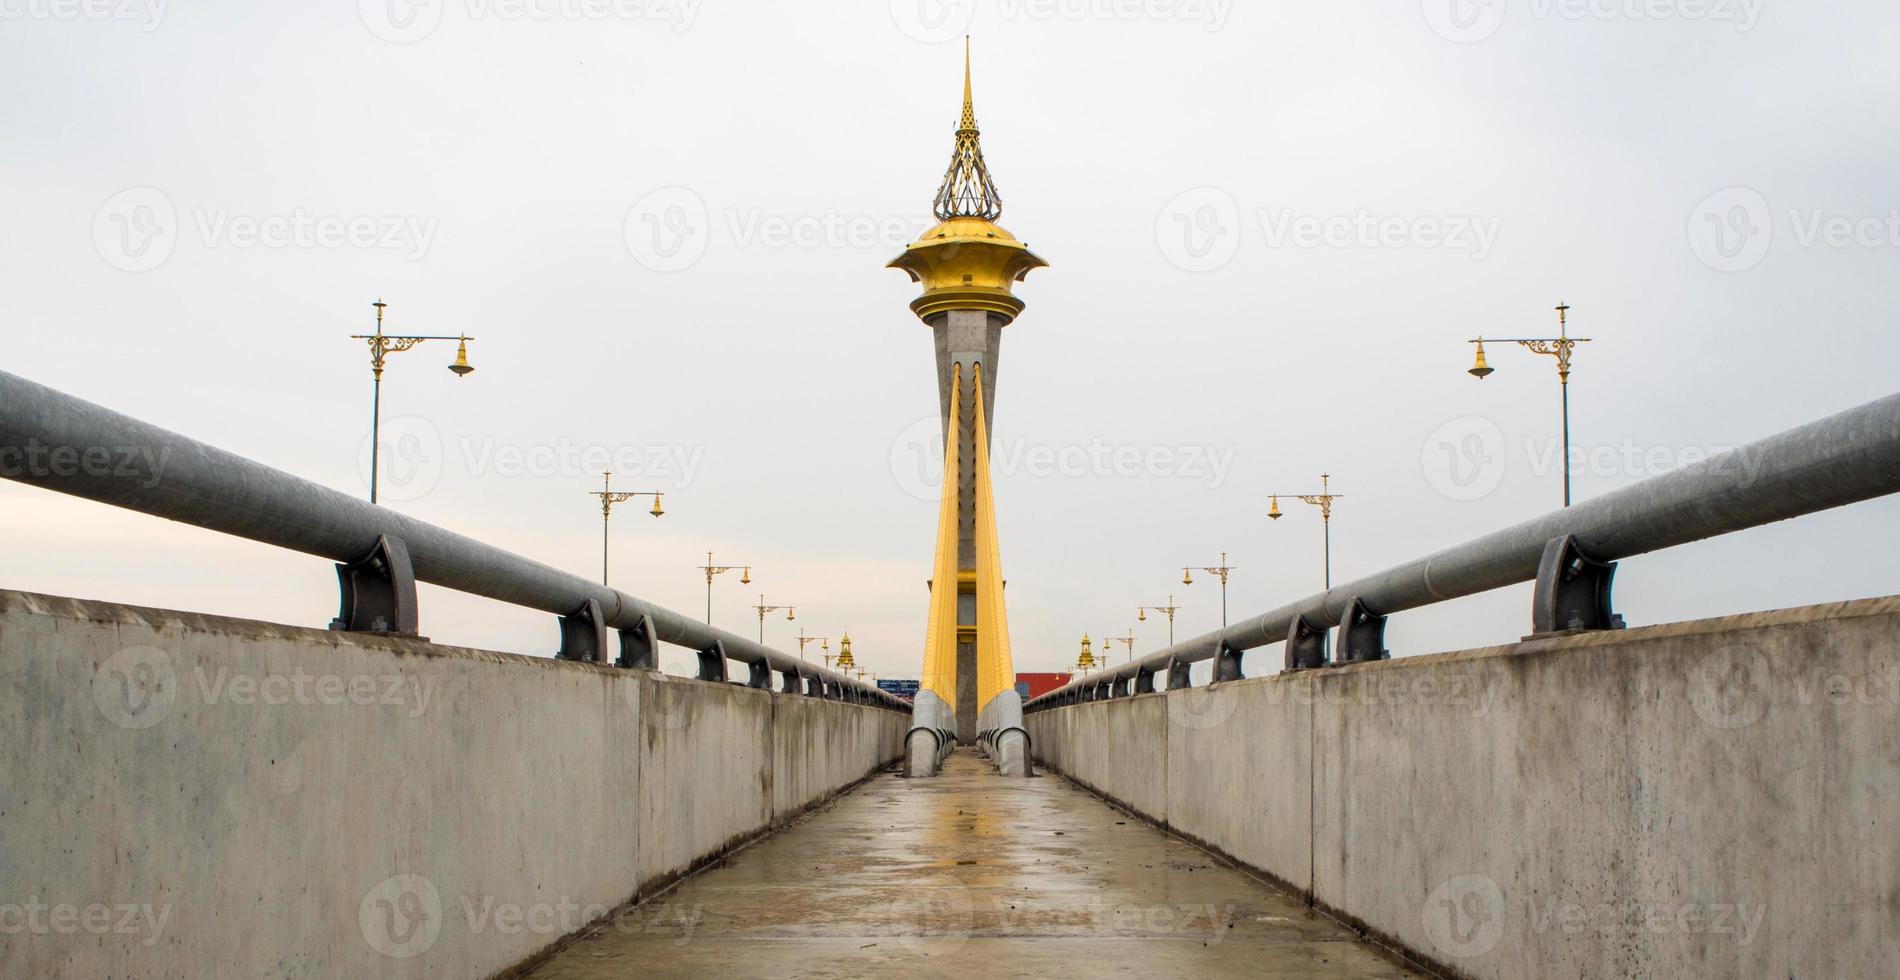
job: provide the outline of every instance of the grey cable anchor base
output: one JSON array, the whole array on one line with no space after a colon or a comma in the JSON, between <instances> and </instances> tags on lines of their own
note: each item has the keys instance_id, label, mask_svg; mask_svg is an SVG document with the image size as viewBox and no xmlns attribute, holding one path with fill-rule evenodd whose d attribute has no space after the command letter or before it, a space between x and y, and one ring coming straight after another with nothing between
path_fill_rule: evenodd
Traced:
<instances>
[{"instance_id":1,"label":"grey cable anchor base","mask_svg":"<svg viewBox=\"0 0 1900 980\"><path fill-rule=\"evenodd\" d=\"M1309 625L1304 615L1297 615L1291 622L1286 643L1284 671L1291 672L1328 667L1326 656L1326 630Z\"/></svg>"},{"instance_id":2,"label":"grey cable anchor base","mask_svg":"<svg viewBox=\"0 0 1900 980\"><path fill-rule=\"evenodd\" d=\"M651 617L643 615L634 628L618 630L621 654L615 665L624 669L655 671L659 669L658 654L659 641L656 629Z\"/></svg>"},{"instance_id":3,"label":"grey cable anchor base","mask_svg":"<svg viewBox=\"0 0 1900 980\"><path fill-rule=\"evenodd\" d=\"M1551 539L1546 545L1539 564L1533 603L1533 635L1581 631L1617 630L1625 628L1623 617L1612 610L1612 589L1617 563L1598 560L1588 553L1573 534Z\"/></svg>"},{"instance_id":4,"label":"grey cable anchor base","mask_svg":"<svg viewBox=\"0 0 1900 980\"><path fill-rule=\"evenodd\" d=\"M329 625L330 630L381 634L421 639L415 574L407 546L400 537L380 535L369 553L356 561L336 564L339 582L340 606L338 615Z\"/></svg>"},{"instance_id":5,"label":"grey cable anchor base","mask_svg":"<svg viewBox=\"0 0 1900 980\"><path fill-rule=\"evenodd\" d=\"M712 647L698 652L698 680L724 683L728 683L727 660L723 641L715 641Z\"/></svg>"},{"instance_id":6,"label":"grey cable anchor base","mask_svg":"<svg viewBox=\"0 0 1900 980\"><path fill-rule=\"evenodd\" d=\"M1357 595L1349 600L1346 612L1338 628L1336 641L1341 663L1360 663L1391 659L1390 651L1384 648L1385 632L1389 618L1375 613Z\"/></svg>"},{"instance_id":7,"label":"grey cable anchor base","mask_svg":"<svg viewBox=\"0 0 1900 980\"><path fill-rule=\"evenodd\" d=\"M1338 658L1330 664L1327 659L1326 629L1308 623L1304 615L1295 617L1290 625L1286 648L1285 671L1292 672L1323 668L1334 665L1372 662L1390 659L1390 652L1384 648L1384 635L1388 619L1370 610L1359 596L1352 596L1337 629L1336 646Z\"/></svg>"},{"instance_id":8,"label":"grey cable anchor base","mask_svg":"<svg viewBox=\"0 0 1900 980\"><path fill-rule=\"evenodd\" d=\"M1214 670L1212 681L1216 683L1244 679L1245 675L1242 668L1243 651L1230 646L1223 640L1220 644L1214 659Z\"/></svg>"},{"instance_id":9,"label":"grey cable anchor base","mask_svg":"<svg viewBox=\"0 0 1900 980\"><path fill-rule=\"evenodd\" d=\"M604 661L607 647L607 629L598 601L590 598L574 613L559 618L561 645L555 659L578 662L600 663Z\"/></svg>"}]
</instances>

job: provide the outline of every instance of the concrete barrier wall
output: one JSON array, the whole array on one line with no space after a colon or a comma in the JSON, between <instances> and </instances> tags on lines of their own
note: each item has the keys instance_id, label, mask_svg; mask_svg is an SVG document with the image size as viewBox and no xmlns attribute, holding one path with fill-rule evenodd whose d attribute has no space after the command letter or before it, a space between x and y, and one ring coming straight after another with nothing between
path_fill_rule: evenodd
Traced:
<instances>
[{"instance_id":1,"label":"concrete barrier wall","mask_svg":"<svg viewBox=\"0 0 1900 980\"><path fill-rule=\"evenodd\" d=\"M878 709L577 664L244 621L0 591L0 976L487 976L510 970L595 919L856 782L899 757L907 717Z\"/></svg>"},{"instance_id":2,"label":"concrete barrier wall","mask_svg":"<svg viewBox=\"0 0 1900 980\"><path fill-rule=\"evenodd\" d=\"M1160 819L1167 807L1167 714L1163 696L1156 694L1125 701L1078 705L1072 710L1038 713L1024 717L1034 750L1045 764L1103 795L1122 802L1151 819Z\"/></svg>"},{"instance_id":3,"label":"concrete barrier wall","mask_svg":"<svg viewBox=\"0 0 1900 980\"><path fill-rule=\"evenodd\" d=\"M1152 819L1264 872L1448 974L1478 977L1747 976L1887 978L1900 958L1900 599L1881 599L1609 633L1547 639L1489 649L1261 679L1035 713L1029 723L1038 759ZM1164 806L1154 805L1153 750L1119 754L1107 746L1136 733L1167 742Z\"/></svg>"}]
</instances>

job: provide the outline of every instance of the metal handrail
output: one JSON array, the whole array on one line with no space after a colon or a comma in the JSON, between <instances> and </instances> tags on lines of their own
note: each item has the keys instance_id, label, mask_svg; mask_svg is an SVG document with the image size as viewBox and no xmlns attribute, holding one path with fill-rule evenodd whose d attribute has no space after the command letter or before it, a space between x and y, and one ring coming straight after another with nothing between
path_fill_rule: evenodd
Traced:
<instances>
[{"instance_id":1,"label":"metal handrail","mask_svg":"<svg viewBox=\"0 0 1900 980\"><path fill-rule=\"evenodd\" d=\"M1593 560L1609 562L1900 492L1900 395L1893 395L1710 458L1704 462L1648 480L1281 607L1120 666L1082 678L1031 701L1031 711L1071 702L1083 691L1121 692L1131 680L1217 657L1224 647L1235 654L1288 641L1296 620L1315 630L1341 625L1353 600L1379 617L1537 579L1549 544L1569 535Z\"/></svg>"},{"instance_id":2,"label":"metal handrail","mask_svg":"<svg viewBox=\"0 0 1900 980\"><path fill-rule=\"evenodd\" d=\"M0 477L348 564L372 554L386 537L404 543L416 580L569 618L597 602L604 627L639 631L650 620L656 640L790 675L808 682L808 693L852 692L850 699L908 713L911 706L882 690L625 593L353 497L0 370Z\"/></svg>"}]
</instances>

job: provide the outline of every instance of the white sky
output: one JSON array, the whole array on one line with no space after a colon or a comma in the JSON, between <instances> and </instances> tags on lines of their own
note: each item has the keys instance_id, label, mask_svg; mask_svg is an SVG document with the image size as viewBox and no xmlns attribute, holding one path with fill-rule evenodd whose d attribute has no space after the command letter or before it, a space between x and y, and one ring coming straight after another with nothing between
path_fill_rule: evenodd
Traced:
<instances>
[{"instance_id":1,"label":"white sky","mask_svg":"<svg viewBox=\"0 0 1900 980\"><path fill-rule=\"evenodd\" d=\"M861 663L887 676L915 676L936 510L901 478L936 413L930 337L905 307L916 287L883 265L924 217L953 143L964 23L976 34L978 114L1011 229L1053 263L1019 289L1030 309L1006 334L996 418L999 504L1018 669L1071 665L1079 635L1127 630L1138 606L1179 598L1183 639L1219 624L1214 585L1181 586L1180 566L1233 558L1236 617L1317 591L1322 526L1304 504L1270 525L1266 493L1335 481L1335 577L1344 581L1543 512L1558 503L1556 385L1551 361L1500 344L1483 385L1468 377L1470 335L1547 334L1560 298L1585 337L1572 392L1578 444L1599 453L1577 480L1586 499L1709 449L1735 445L1892 393L1898 360L1900 8L1889 2L1668 4L1657 0L1343 0L1303 4L868 0L824 3L453 0L433 5L182 2L123 10L76 0L0 0L0 279L3 368L354 494L371 395L362 333L378 294L390 300L392 332L473 333L474 377L456 381L439 342L392 360L384 412L430 464L394 482L395 508L587 576L598 572L597 476L580 463L520 474L506 457L589 445L676 460L670 472L624 473L624 488L670 491L663 521L630 504L616 521L615 585L686 612L702 608L704 552L756 567L753 589L719 581L717 622L750 635L759 591L800 615L768 622L768 640L851 631ZM0 482L0 586L321 626L334 611L328 563ZM1900 501L1886 500L1623 564L1618 607L1636 624L1900 592L1892 548ZM1398 616L1389 639L1401 655L1512 639L1528 631L1527 588ZM441 641L538 654L557 645L549 616L429 589L422 626ZM398 247L246 242L246 223L277 227L298 216L394 223ZM1358 216L1395 220L1392 240L1301 241L1297 225ZM1143 462L1050 473L1038 464L1100 444ZM1471 485L1445 468L1472 436L1504 453ZM640 208L689 238L665 259ZM1433 241L1428 222L1458 229L1469 220L1495 239ZM1165 623L1141 626L1139 653L1165 644ZM1828 243L1841 218L1865 240ZM1201 450L1231 463L1216 480Z\"/></svg>"}]
</instances>

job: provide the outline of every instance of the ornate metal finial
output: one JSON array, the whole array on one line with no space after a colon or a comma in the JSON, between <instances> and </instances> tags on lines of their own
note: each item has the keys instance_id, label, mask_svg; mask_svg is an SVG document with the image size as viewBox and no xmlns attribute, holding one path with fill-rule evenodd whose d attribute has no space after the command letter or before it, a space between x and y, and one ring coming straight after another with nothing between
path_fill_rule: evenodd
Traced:
<instances>
[{"instance_id":1,"label":"ornate metal finial","mask_svg":"<svg viewBox=\"0 0 1900 980\"><path fill-rule=\"evenodd\" d=\"M933 210L939 220L947 221L954 218L971 217L992 221L1001 216L1002 203L983 158L973 104L969 41L966 36L966 72L963 110L956 136L956 145L952 162L937 195Z\"/></svg>"}]
</instances>

